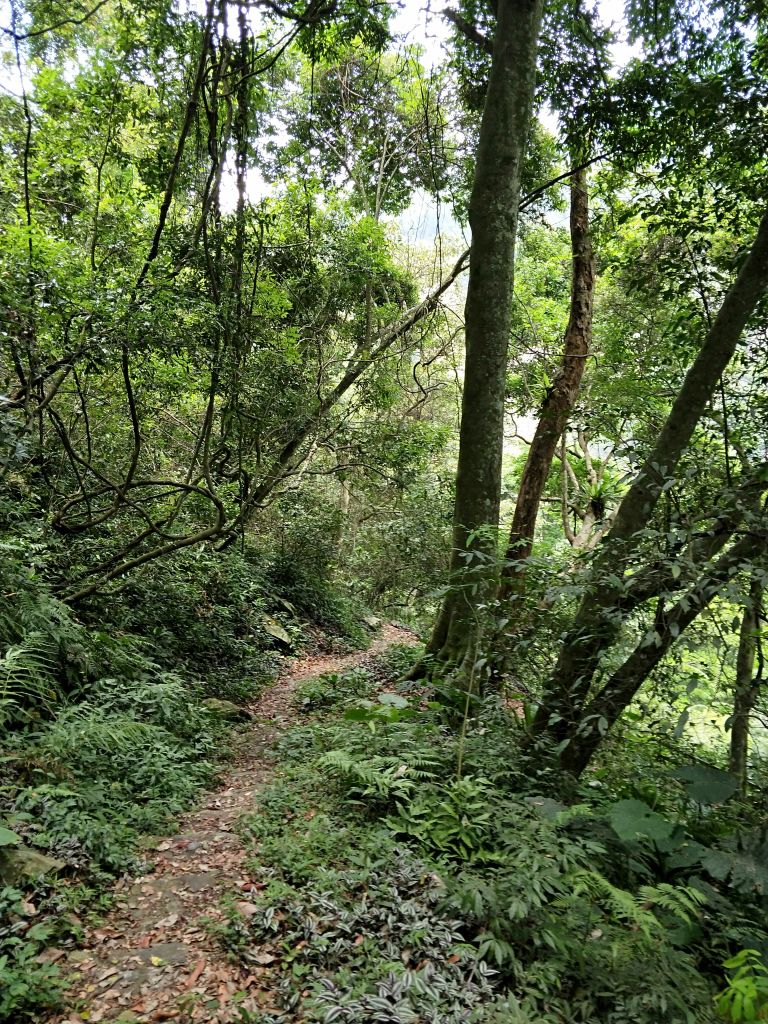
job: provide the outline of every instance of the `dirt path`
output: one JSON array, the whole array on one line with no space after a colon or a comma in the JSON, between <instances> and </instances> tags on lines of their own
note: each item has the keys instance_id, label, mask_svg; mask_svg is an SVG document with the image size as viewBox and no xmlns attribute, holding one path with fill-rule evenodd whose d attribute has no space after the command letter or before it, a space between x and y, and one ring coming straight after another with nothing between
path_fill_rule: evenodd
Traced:
<instances>
[{"instance_id":1,"label":"dirt path","mask_svg":"<svg viewBox=\"0 0 768 1024\"><path fill-rule=\"evenodd\" d=\"M298 682L323 673L344 671L398 643L413 643L413 635L386 624L368 651L342 656L324 656L292 659L278 679L252 709L255 717L220 788L198 809L182 816L178 834L158 842L148 852L153 871L142 877L116 883L117 906L98 927L87 932L84 948L61 956L59 966L77 972L70 1005L88 1008L56 1015L50 1024L112 1021L137 1022L175 1021L179 1024L233 1022L244 1019L240 1011L259 1010L259 967L247 974L225 960L204 922L221 920L220 900L225 893L240 891L245 910L249 894L257 887L247 876L244 850L235 831L238 818L253 807L255 793L271 776L268 748L275 735L291 719L291 695Z\"/></svg>"}]
</instances>

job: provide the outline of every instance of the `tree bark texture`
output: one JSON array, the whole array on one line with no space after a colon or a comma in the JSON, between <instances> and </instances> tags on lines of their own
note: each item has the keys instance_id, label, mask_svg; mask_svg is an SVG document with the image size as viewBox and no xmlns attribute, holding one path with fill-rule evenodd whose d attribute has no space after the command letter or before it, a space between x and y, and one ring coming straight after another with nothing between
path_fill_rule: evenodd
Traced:
<instances>
[{"instance_id":1,"label":"tree bark texture","mask_svg":"<svg viewBox=\"0 0 768 1024\"><path fill-rule=\"evenodd\" d=\"M747 762L749 738L749 720L759 689L760 679L755 677L755 659L758 648L757 636L761 621L761 611L763 595L763 586L758 580L752 580L749 597L743 609L737 653L733 711L731 722L729 760L729 771L738 778L742 794L746 793L747 777Z\"/></svg>"},{"instance_id":2,"label":"tree bark texture","mask_svg":"<svg viewBox=\"0 0 768 1024\"><path fill-rule=\"evenodd\" d=\"M502 576L500 598L505 599L524 585L526 567L525 560L531 555L536 522L543 492L558 444L577 399L592 341L592 318L595 274L590 232L587 181L587 170L582 167L572 174L570 185L570 231L572 255L572 276L569 319L565 335L561 367L541 406L538 422L521 476Z\"/></svg>"},{"instance_id":3,"label":"tree bark texture","mask_svg":"<svg viewBox=\"0 0 768 1024\"><path fill-rule=\"evenodd\" d=\"M495 597L498 576L496 552L500 497L506 375L521 172L533 102L539 31L544 0L500 0L489 83L481 124L469 216L472 233L468 290L465 308L466 349L458 466L457 471L451 574L454 584L438 616L429 648L439 661L456 666L473 664L481 629L482 607Z\"/></svg>"},{"instance_id":4,"label":"tree bark texture","mask_svg":"<svg viewBox=\"0 0 768 1024\"><path fill-rule=\"evenodd\" d=\"M593 583L582 600L571 629L566 637L533 726L534 734L549 733L560 741L578 728L601 655L616 639L626 614L621 607L627 584L626 572L637 549L641 532L650 519L666 482L672 477L721 376L733 355L742 332L768 284L768 211L761 220L754 243L733 284L727 293L677 396L657 442L620 505L612 527L597 552L593 567Z\"/></svg>"}]
</instances>

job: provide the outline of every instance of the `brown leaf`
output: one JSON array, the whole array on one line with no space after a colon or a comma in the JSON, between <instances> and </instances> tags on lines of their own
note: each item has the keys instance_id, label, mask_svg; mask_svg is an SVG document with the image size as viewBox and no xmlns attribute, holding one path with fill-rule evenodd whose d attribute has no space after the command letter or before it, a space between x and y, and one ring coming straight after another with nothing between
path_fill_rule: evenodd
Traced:
<instances>
[{"instance_id":1,"label":"brown leaf","mask_svg":"<svg viewBox=\"0 0 768 1024\"><path fill-rule=\"evenodd\" d=\"M205 968L206 964L205 958L200 958L192 972L187 979L185 986L188 989L192 988L196 984Z\"/></svg>"},{"instance_id":2,"label":"brown leaf","mask_svg":"<svg viewBox=\"0 0 768 1024\"><path fill-rule=\"evenodd\" d=\"M99 974L97 979L97 983L100 983L115 976L120 974L120 969L117 967L110 967Z\"/></svg>"},{"instance_id":3,"label":"brown leaf","mask_svg":"<svg viewBox=\"0 0 768 1024\"><path fill-rule=\"evenodd\" d=\"M37 956L36 960L41 963L55 963L67 954L65 950L53 947L49 947ZM83 966L81 963L81 970Z\"/></svg>"},{"instance_id":4,"label":"brown leaf","mask_svg":"<svg viewBox=\"0 0 768 1024\"><path fill-rule=\"evenodd\" d=\"M251 917L258 913L259 909L258 906L252 903L244 901L238 901L235 905L239 913L246 917Z\"/></svg>"}]
</instances>

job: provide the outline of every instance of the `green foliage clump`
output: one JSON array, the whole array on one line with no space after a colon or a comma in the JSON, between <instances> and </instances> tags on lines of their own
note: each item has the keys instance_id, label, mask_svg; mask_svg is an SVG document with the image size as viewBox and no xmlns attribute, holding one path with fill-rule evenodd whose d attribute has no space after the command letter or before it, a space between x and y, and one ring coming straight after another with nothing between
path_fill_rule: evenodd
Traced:
<instances>
[{"instance_id":1,"label":"green foliage clump","mask_svg":"<svg viewBox=\"0 0 768 1024\"><path fill-rule=\"evenodd\" d=\"M473 952L462 939L460 921L448 917L439 909L443 899L442 879L405 850L391 848L386 863L373 863L338 879L344 888L332 894L311 888L266 905L249 919L233 919L231 935L244 963L248 964L254 946L270 944L289 951L287 969L278 983L278 996L285 1010L300 1010L307 1020L372 1021L385 1019L396 1024L423 1019L460 1020L491 993L489 968L477 963ZM305 987L303 997L297 983Z\"/></svg>"},{"instance_id":2,"label":"green foliage clump","mask_svg":"<svg viewBox=\"0 0 768 1024\"><path fill-rule=\"evenodd\" d=\"M341 673L326 673L303 681L296 689L294 696L294 704L303 711L328 710L355 698L363 697L370 693L373 684L370 674L362 669Z\"/></svg>"},{"instance_id":3,"label":"green foliage clump","mask_svg":"<svg viewBox=\"0 0 768 1024\"><path fill-rule=\"evenodd\" d=\"M34 916L37 909L29 900L29 894L10 886L2 886L0 890L0 1020L9 1021L26 1020L32 1014L42 1009L56 1007L64 985L59 970L38 958L52 938L52 929L48 924L38 922Z\"/></svg>"},{"instance_id":4,"label":"green foliage clump","mask_svg":"<svg viewBox=\"0 0 768 1024\"><path fill-rule=\"evenodd\" d=\"M730 973L727 986L719 995L717 1001L717 1009L724 1020L739 1024L746 1022L765 1020L768 1015L768 970L759 951L751 949L745 949L722 964Z\"/></svg>"},{"instance_id":5,"label":"green foliage clump","mask_svg":"<svg viewBox=\"0 0 768 1024\"><path fill-rule=\"evenodd\" d=\"M274 978L288 1018L413 1021L420 1015L450 1021L589 1024L598 1020L616 1024L700 1024L715 1020L740 988L759 989L759 971L733 968L735 980L715 1002L724 950L746 948L755 932L755 890L751 889L752 922L730 888L747 885L743 850L727 852L727 839L706 848L687 828L635 799L607 801L601 790L585 787L584 802L570 807L536 792L547 785L547 775L522 781L522 760L493 775L480 772L509 751L509 716L492 700L468 726L463 749L464 773L456 777L456 742L436 706L371 726L369 707L353 698L329 705L325 715L286 733L278 744L284 769L246 825L254 850L252 868L266 884L256 899L259 912L242 919L233 912L227 942L244 963L270 949L284 950ZM431 974L431 962L408 929L414 899L402 891L404 871L416 865L422 885L440 881L429 899L433 937L447 926L458 946L449 976ZM482 993L469 986L465 1003L457 1001L453 968L461 974L473 962L472 982L482 982ZM410 957L414 948L426 963L417 971ZM392 907L380 885L402 897ZM389 909L385 925L377 916L381 902Z\"/></svg>"},{"instance_id":6,"label":"green foliage clump","mask_svg":"<svg viewBox=\"0 0 768 1024\"><path fill-rule=\"evenodd\" d=\"M201 681L207 695L244 702L254 697L274 675L275 657L275 639L265 630L265 616L275 612L275 598L270 591L263 569L253 553L228 552L225 556L202 550L180 552L174 558L162 561L149 572L133 577L126 586L119 603L106 604L98 599L92 601L89 611L90 618L108 619L119 631L146 637L151 644L153 655L163 666L184 671Z\"/></svg>"},{"instance_id":7,"label":"green foliage clump","mask_svg":"<svg viewBox=\"0 0 768 1024\"><path fill-rule=\"evenodd\" d=\"M19 600L5 605L0 625L0 756L5 771L0 792L0 878L8 883L0 894L0 1020L24 1021L55 1004L63 985L56 968L38 958L46 945L69 933L67 909L82 900L92 904L114 876L136 868L141 833L169 827L173 819L214 776L221 739L221 726L201 702L202 690L193 678L162 670L147 639L89 628L52 594L46 580L50 551L35 532L27 529L10 541L0 536L0 586ZM35 881L44 874L58 877L49 882Z\"/></svg>"},{"instance_id":8,"label":"green foliage clump","mask_svg":"<svg viewBox=\"0 0 768 1024\"><path fill-rule=\"evenodd\" d=\"M400 802L398 815L388 818L388 824L395 832L409 837L438 859L446 858L459 863L487 862L497 860L497 854L493 848L494 832L494 802L496 794L489 780L476 776L451 780L448 784L419 787L408 800Z\"/></svg>"},{"instance_id":9,"label":"green foliage clump","mask_svg":"<svg viewBox=\"0 0 768 1024\"><path fill-rule=\"evenodd\" d=\"M10 761L28 781L17 795L11 811L27 823L22 829L30 842L76 866L118 872L132 866L139 832L160 830L189 802L196 792L214 777L215 723L204 709L190 701L189 690L173 680L137 686L137 707L129 709L130 696L118 680L97 686L93 701L67 708L36 731L25 733L23 751L10 753Z\"/></svg>"},{"instance_id":10,"label":"green foliage clump","mask_svg":"<svg viewBox=\"0 0 768 1024\"><path fill-rule=\"evenodd\" d=\"M320 501L301 493L282 500L279 516L273 528L273 536L264 569L269 588L317 624L343 637L359 648L364 646L368 635L360 620L363 609L355 598L344 594L333 584L333 576L339 554L338 543L341 525L338 510L321 506Z\"/></svg>"}]
</instances>

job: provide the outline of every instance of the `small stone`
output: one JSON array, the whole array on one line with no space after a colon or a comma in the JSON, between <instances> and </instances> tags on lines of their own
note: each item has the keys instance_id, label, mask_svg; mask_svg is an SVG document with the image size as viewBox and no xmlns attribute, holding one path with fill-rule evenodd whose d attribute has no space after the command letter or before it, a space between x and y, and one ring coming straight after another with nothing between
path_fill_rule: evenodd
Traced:
<instances>
[{"instance_id":1,"label":"small stone","mask_svg":"<svg viewBox=\"0 0 768 1024\"><path fill-rule=\"evenodd\" d=\"M157 965L164 964L181 965L187 963L188 953L187 947L180 943L170 943L158 943L136 951L138 956L145 964Z\"/></svg>"},{"instance_id":2,"label":"small stone","mask_svg":"<svg viewBox=\"0 0 768 1024\"><path fill-rule=\"evenodd\" d=\"M215 698L207 698L201 702L203 707L216 717L226 721L233 721L246 720L251 717L251 713L246 709L232 702L223 699Z\"/></svg>"}]
</instances>

